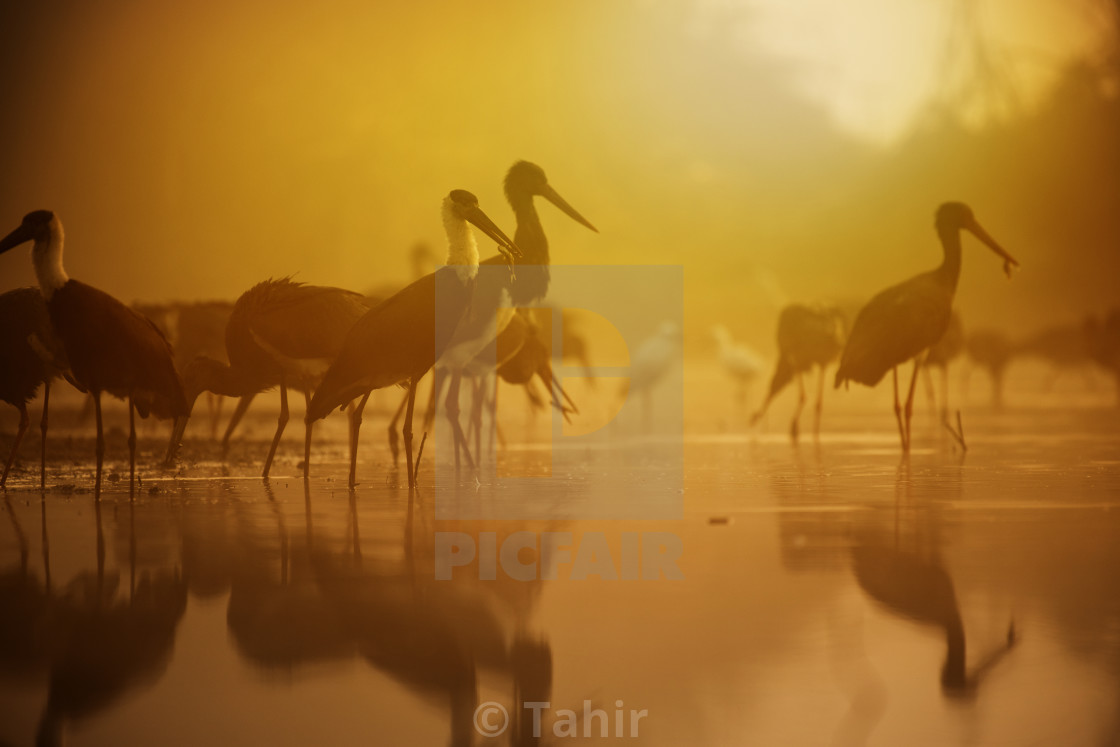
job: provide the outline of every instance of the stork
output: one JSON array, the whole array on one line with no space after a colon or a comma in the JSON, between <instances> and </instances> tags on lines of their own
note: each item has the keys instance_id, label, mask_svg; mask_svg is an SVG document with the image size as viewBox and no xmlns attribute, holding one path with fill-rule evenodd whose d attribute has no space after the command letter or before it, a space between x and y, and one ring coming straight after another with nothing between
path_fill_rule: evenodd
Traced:
<instances>
[{"instance_id":1,"label":"stork","mask_svg":"<svg viewBox=\"0 0 1120 747\"><path fill-rule=\"evenodd\" d=\"M835 379L836 388L850 380L869 386L875 386L888 371L892 372L896 416L903 452L910 452L910 425L916 379L925 351L939 340L949 326L952 304L959 278L961 263L961 231L966 229L1004 260L1004 273L1010 278L1012 269L1019 264L979 224L968 206L958 201L941 204L936 213L935 226L943 248L944 258L940 266L880 292L859 312L847 341ZM897 367L912 359L915 363L904 410L899 400Z\"/></svg>"},{"instance_id":2,"label":"stork","mask_svg":"<svg viewBox=\"0 0 1120 747\"><path fill-rule=\"evenodd\" d=\"M284 278L261 282L242 294L236 302L226 327L226 350L229 364L207 356L198 356L185 367L184 376L189 410L202 391L242 398L241 402L264 390L279 386L280 412L276 429L263 469L262 477L268 477L282 434L289 419L287 391L289 386L303 392L307 401L330 364L335 359L355 322L368 310L369 304L362 294L334 287L307 285ZM176 422L166 461L172 461L187 423L187 416ZM311 424L305 423L304 476L309 476Z\"/></svg>"},{"instance_id":3,"label":"stork","mask_svg":"<svg viewBox=\"0 0 1120 747\"><path fill-rule=\"evenodd\" d=\"M41 421L40 487L45 488L47 416L51 381L66 370L65 358L51 329L48 309L41 293L36 287L12 290L0 296L0 399L16 407L20 414L18 429L0 481L0 488L4 487L20 444L30 422L27 405L35 396L41 383L45 387Z\"/></svg>"},{"instance_id":4,"label":"stork","mask_svg":"<svg viewBox=\"0 0 1120 747\"><path fill-rule=\"evenodd\" d=\"M412 445L412 420L417 383L446 349L471 303L479 266L478 249L470 223L497 242L510 264L521 251L480 209L477 198L469 192L457 189L450 192L442 203L442 217L449 244L447 265L413 283L368 311L354 324L334 362L330 366L308 405L307 418L309 424L361 396L352 424L349 484L355 486L358 437L362 411L372 390L406 382L408 387L404 431L409 489L415 487Z\"/></svg>"},{"instance_id":5,"label":"stork","mask_svg":"<svg viewBox=\"0 0 1120 747\"><path fill-rule=\"evenodd\" d=\"M763 416L772 400L796 376L799 389L799 396L790 427L790 436L793 441L798 440L800 416L806 400L804 375L816 365L818 372L817 396L814 411L814 434L819 434L822 407L824 374L826 368L840 353L844 346L845 326L843 314L838 307L823 305L790 304L783 309L779 316L777 337L779 356L766 399L751 420L752 426Z\"/></svg>"},{"instance_id":6,"label":"stork","mask_svg":"<svg viewBox=\"0 0 1120 747\"><path fill-rule=\"evenodd\" d=\"M182 383L175 369L170 345L152 322L103 291L69 278L62 264L64 237L62 223L52 211L38 210L26 215L20 225L0 241L0 254L27 241L33 242L32 259L41 292L46 302L52 327L64 350L74 381L93 395L97 429L95 494L100 493L104 451L101 394L105 392L128 401L129 414L130 490L135 480L135 411L145 418L150 413L162 418L172 418L187 414L187 405Z\"/></svg>"},{"instance_id":7,"label":"stork","mask_svg":"<svg viewBox=\"0 0 1120 747\"><path fill-rule=\"evenodd\" d=\"M550 285L549 246L533 201L535 196L543 197L575 221L596 232L596 228L560 196L549 183L542 167L527 161L518 161L508 170L503 189L516 218L515 242L524 254L516 263L516 276L497 272L482 272L476 285L469 311L448 347L436 364L433 379L433 402L438 401L445 376L451 374L444 410L451 422L457 464L461 447L471 463L459 418L459 392L462 374L510 321L514 308L528 306L544 298ZM501 265L502 257L493 257L481 263L485 266Z\"/></svg>"}]
</instances>

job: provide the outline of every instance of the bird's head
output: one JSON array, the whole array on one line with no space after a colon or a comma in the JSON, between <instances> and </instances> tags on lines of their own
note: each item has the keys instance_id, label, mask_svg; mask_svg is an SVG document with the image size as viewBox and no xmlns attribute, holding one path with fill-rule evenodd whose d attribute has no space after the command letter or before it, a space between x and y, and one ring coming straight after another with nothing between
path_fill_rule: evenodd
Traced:
<instances>
[{"instance_id":1,"label":"bird's head","mask_svg":"<svg viewBox=\"0 0 1120 747\"><path fill-rule=\"evenodd\" d=\"M1005 250L983 229L975 218L973 212L969 206L961 202L946 202L939 207L936 214L935 225L939 232L966 230L971 233L1004 260L1004 272L1010 279L1013 268L1019 266L1018 262Z\"/></svg>"},{"instance_id":2,"label":"bird's head","mask_svg":"<svg viewBox=\"0 0 1120 747\"><path fill-rule=\"evenodd\" d=\"M464 221L471 223L497 243L499 250L509 259L522 256L521 252L511 239L506 236L480 208L477 197L466 190L457 189L451 191L445 199L443 208L445 219Z\"/></svg>"},{"instance_id":3,"label":"bird's head","mask_svg":"<svg viewBox=\"0 0 1120 747\"><path fill-rule=\"evenodd\" d=\"M219 385L221 381L229 371L229 365L207 356L200 355L189 362L183 369L182 378L189 411L193 406L198 397L205 391L214 391L220 394L227 394L226 388Z\"/></svg>"},{"instance_id":4,"label":"bird's head","mask_svg":"<svg viewBox=\"0 0 1120 747\"><path fill-rule=\"evenodd\" d=\"M505 181L505 192L508 200L515 204L519 198L537 196L541 196L553 204L570 217L593 231L598 232L594 226L559 195L549 184L543 169L537 165L527 161L518 161L508 171Z\"/></svg>"},{"instance_id":5,"label":"bird's head","mask_svg":"<svg viewBox=\"0 0 1120 747\"><path fill-rule=\"evenodd\" d=\"M48 210L37 210L27 214L17 228L12 231L0 241L0 253L5 252L19 245L29 241L39 241L46 240L49 236L53 226L57 221L53 212Z\"/></svg>"}]
</instances>

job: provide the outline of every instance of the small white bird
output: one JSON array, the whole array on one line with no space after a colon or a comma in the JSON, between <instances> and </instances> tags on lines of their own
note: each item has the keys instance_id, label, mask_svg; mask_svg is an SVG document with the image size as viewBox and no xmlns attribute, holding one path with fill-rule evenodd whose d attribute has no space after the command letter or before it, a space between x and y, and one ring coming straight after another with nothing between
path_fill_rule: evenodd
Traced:
<instances>
[{"instance_id":1,"label":"small white bird","mask_svg":"<svg viewBox=\"0 0 1120 747\"><path fill-rule=\"evenodd\" d=\"M720 362L737 384L737 398L741 407L745 407L748 387L765 368L765 362L759 354L747 345L735 341L724 325L714 325L710 331L718 346L718 355Z\"/></svg>"},{"instance_id":2,"label":"small white bird","mask_svg":"<svg viewBox=\"0 0 1120 747\"><path fill-rule=\"evenodd\" d=\"M629 393L641 393L643 400L643 422L646 430L652 430L652 390L682 358L682 331L677 323L665 320L659 327L656 333L642 342L635 352L631 362L631 374L628 382L622 386L621 393L624 398Z\"/></svg>"}]
</instances>

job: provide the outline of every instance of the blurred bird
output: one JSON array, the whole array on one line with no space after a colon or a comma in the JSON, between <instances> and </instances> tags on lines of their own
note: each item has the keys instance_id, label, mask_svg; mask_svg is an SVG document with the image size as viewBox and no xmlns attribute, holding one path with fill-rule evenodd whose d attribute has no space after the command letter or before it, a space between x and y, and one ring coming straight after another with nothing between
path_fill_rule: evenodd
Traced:
<instances>
[{"instance_id":1,"label":"blurred bird","mask_svg":"<svg viewBox=\"0 0 1120 747\"><path fill-rule=\"evenodd\" d=\"M995 242L981 227L968 206L958 202L949 202L940 206L936 214L935 226L944 252L944 260L936 270L923 273L879 293L858 314L846 344L835 379L836 387L849 380L871 386L876 385L888 371L892 372L895 400L895 413L903 450L908 452L910 447L910 426L914 388L924 352L941 338L950 323L951 308L960 274L961 260L960 231L968 230L1004 260L1004 271L1009 276L1018 262ZM915 363L904 411L899 399L897 367L912 359Z\"/></svg>"},{"instance_id":2,"label":"blurred bird","mask_svg":"<svg viewBox=\"0 0 1120 747\"><path fill-rule=\"evenodd\" d=\"M771 401L796 375L800 394L790 426L791 437L795 442L799 435L799 419L806 400L804 374L816 366L818 370L817 396L814 413L814 434L819 433L823 396L824 370L842 351L845 338L845 322L843 313L836 307L827 305L790 304L783 309L779 317L777 339L779 352L777 365L771 380L768 394L758 411L751 417L752 426L764 415Z\"/></svg>"},{"instance_id":3,"label":"blurred bird","mask_svg":"<svg viewBox=\"0 0 1120 747\"><path fill-rule=\"evenodd\" d=\"M1090 338L1087 324L1083 322L1072 322L1052 326L1042 329L1029 336L1017 346L1016 357L1031 357L1043 360L1051 366L1051 371L1043 386L1045 391L1051 390L1060 376L1068 372L1080 372L1090 387L1092 383L1090 368L1092 363Z\"/></svg>"},{"instance_id":4,"label":"blurred bird","mask_svg":"<svg viewBox=\"0 0 1120 747\"><path fill-rule=\"evenodd\" d=\"M1002 406L1004 374L1015 353L1015 347L1011 340L1002 332L994 329L977 329L966 335L965 342L965 350L970 360L985 369L991 378L993 406L997 408Z\"/></svg>"},{"instance_id":5,"label":"blurred bird","mask_svg":"<svg viewBox=\"0 0 1120 747\"><path fill-rule=\"evenodd\" d=\"M947 330L936 343L930 347L925 358L923 369L923 375L926 389L931 408L936 411L937 407L937 399L930 369L935 367L940 370L942 395L940 413L942 422L947 421L949 410L948 402L949 388L949 377L948 372L949 364L961 355L964 349L964 332L959 314L953 310Z\"/></svg>"},{"instance_id":6,"label":"blurred bird","mask_svg":"<svg viewBox=\"0 0 1120 747\"><path fill-rule=\"evenodd\" d=\"M156 327L147 319L106 293L68 277L62 263L64 235L61 222L55 214L45 209L27 214L21 224L0 242L0 254L27 241L33 241L32 259L41 292L47 304L51 324L65 354L74 380L82 388L93 394L97 426L95 493L100 491L104 446L101 406L102 391L127 400L129 407L130 488L134 482L136 441L134 411L145 417L151 412L162 419L186 415L187 406L182 383L175 369L169 344Z\"/></svg>"},{"instance_id":7,"label":"blurred bird","mask_svg":"<svg viewBox=\"0 0 1120 747\"><path fill-rule=\"evenodd\" d=\"M719 361L736 384L736 398L741 408L746 406L748 387L763 370L766 364L760 355L748 346L735 341L724 325L714 325L711 331L713 337L716 341Z\"/></svg>"},{"instance_id":8,"label":"blurred bird","mask_svg":"<svg viewBox=\"0 0 1120 747\"><path fill-rule=\"evenodd\" d=\"M629 380L622 384L620 394L624 397L636 393L642 395L643 405L643 426L647 431L653 429L652 392L654 388L681 360L683 339L681 327L673 321L665 321L658 328L655 334L649 337L638 346L631 361Z\"/></svg>"},{"instance_id":9,"label":"blurred bird","mask_svg":"<svg viewBox=\"0 0 1120 747\"><path fill-rule=\"evenodd\" d=\"M247 398L278 385L281 408L276 430L261 475L267 479L282 434L289 419L287 392L289 386L304 393L307 400L339 352L353 324L368 310L367 300L361 294L339 288L307 285L283 278L261 282L241 295L235 303L226 327L225 342L228 363L204 355L194 358L184 369L188 414L176 421L167 455L168 464L173 461L195 401L203 391L229 396ZM308 476L310 451L311 425L308 421L305 432L304 455L304 476Z\"/></svg>"},{"instance_id":10,"label":"blurred bird","mask_svg":"<svg viewBox=\"0 0 1120 747\"><path fill-rule=\"evenodd\" d=\"M337 357L326 373L308 406L307 422L322 418L333 409L361 396L353 423L349 485L355 486L358 434L361 412L372 390L407 382L408 388L404 430L409 488L416 486L412 447L412 417L417 383L447 348L456 329L470 306L479 264L477 243L468 224L473 224L498 243L510 263L520 250L482 211L475 196L463 190L454 190L443 200L442 217L449 244L447 265L415 282L367 312L356 322Z\"/></svg>"},{"instance_id":11,"label":"blurred bird","mask_svg":"<svg viewBox=\"0 0 1120 747\"><path fill-rule=\"evenodd\" d=\"M65 355L57 341L51 328L47 306L39 289L32 287L13 290L0 295L0 399L16 407L20 414L18 429L0 480L0 488L4 487L20 444L29 424L27 405L35 396L41 383L44 387L44 400L40 424L41 436L40 485L45 488L45 475L47 418L51 380L66 371Z\"/></svg>"},{"instance_id":12,"label":"blurred bird","mask_svg":"<svg viewBox=\"0 0 1120 747\"><path fill-rule=\"evenodd\" d=\"M1113 374L1116 384L1117 404L1120 405L1120 307L1115 307L1108 312L1103 322L1094 317L1087 320L1085 325L1089 340L1091 357L1101 366Z\"/></svg>"}]
</instances>

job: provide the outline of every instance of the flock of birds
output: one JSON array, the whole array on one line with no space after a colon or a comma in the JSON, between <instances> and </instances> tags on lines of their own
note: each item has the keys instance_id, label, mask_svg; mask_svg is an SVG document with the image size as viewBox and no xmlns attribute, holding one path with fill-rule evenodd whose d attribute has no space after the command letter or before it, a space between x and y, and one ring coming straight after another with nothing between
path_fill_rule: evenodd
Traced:
<instances>
[{"instance_id":1,"label":"flock of birds","mask_svg":"<svg viewBox=\"0 0 1120 747\"><path fill-rule=\"evenodd\" d=\"M262 472L267 479L289 416L288 389L303 393L306 404L303 475L308 478L314 424L336 409L349 411L349 485L354 486L363 409L373 390L399 386L408 390L389 429L394 459L398 449L395 426L403 410L403 437L410 488L414 487L420 453L414 453L413 419L418 381L433 369L432 400L437 402L447 382L444 408L452 427L456 462L474 463L459 412L461 382L495 370L506 381L524 384L535 376L544 382L554 405L568 417L577 408L551 375L548 347L529 308L545 299L549 285L549 247L534 201L540 196L593 232L597 229L552 188L540 166L520 160L507 173L503 188L517 220L512 240L481 209L473 193L453 189L442 201L442 219L447 238L446 263L396 292L367 296L345 289L302 284L289 279L267 280L248 289L231 307L216 305L207 317L210 328L224 320L224 350L201 342L172 347L156 322L100 290L68 277L63 265L63 227L58 215L44 209L32 212L0 242L0 254L29 241L38 286L0 294L0 397L20 410L19 428L2 476L5 482L30 420L26 406L44 386L40 485L46 484L47 411L51 382L61 376L91 397L96 423L96 488L100 490L105 446L100 397L104 392L128 402L130 485L136 478L136 414L174 420L165 462L173 465L189 417L201 393L239 398L222 449L255 394L277 388L281 411ZM953 325L952 305L961 267L961 233L968 230L1002 259L1008 276L1018 262L981 228L966 204L946 203L937 210L935 226L945 254L940 267L882 291L863 307L850 327L834 307L795 305L783 310L778 329L779 361L758 419L776 393L796 378L800 395L791 430L794 438L806 396L804 378L815 366L818 376L814 428L819 426L825 367L839 357L834 385L854 382L874 387L890 372L894 388L896 421L903 450L910 448L910 424L918 370L941 360L938 346ZM737 348L725 329L715 331L724 364L745 383L762 366L760 359ZM477 455L481 413L494 402L477 383L471 413ZM496 242L499 254L481 262L472 226ZM898 367L914 362L904 405L899 396ZM998 341L970 340L993 354L993 372L998 366ZM1120 327L1120 313L1106 322L1106 328ZM664 333L679 342L679 328Z\"/></svg>"}]
</instances>

